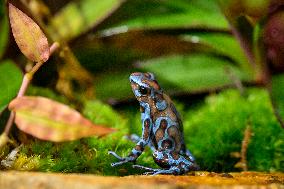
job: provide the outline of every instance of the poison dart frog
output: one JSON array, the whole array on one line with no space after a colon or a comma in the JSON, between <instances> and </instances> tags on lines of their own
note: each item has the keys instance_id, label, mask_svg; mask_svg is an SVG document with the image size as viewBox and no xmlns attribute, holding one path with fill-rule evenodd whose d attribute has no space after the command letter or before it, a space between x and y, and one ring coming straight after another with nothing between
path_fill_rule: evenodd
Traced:
<instances>
[{"instance_id":1,"label":"poison dart frog","mask_svg":"<svg viewBox=\"0 0 284 189\"><path fill-rule=\"evenodd\" d=\"M164 174L171 174L178 175L186 173L192 170L197 170L198 167L192 154L186 147L184 140L182 122L179 114L170 98L163 91L155 79L154 75L151 73L143 73L135 72L130 75L130 81L132 90L136 98L139 102L140 106L142 126L142 136L133 135L129 136L131 140L137 143L128 156L123 158L112 151L108 152L120 161L111 164L112 167L129 162L135 163L137 158L141 155L145 147L148 145L153 152L153 158L156 164L160 166L163 169L156 169L150 168L140 165L133 165L134 168L138 168L147 171L143 174L151 175Z\"/></svg>"}]
</instances>

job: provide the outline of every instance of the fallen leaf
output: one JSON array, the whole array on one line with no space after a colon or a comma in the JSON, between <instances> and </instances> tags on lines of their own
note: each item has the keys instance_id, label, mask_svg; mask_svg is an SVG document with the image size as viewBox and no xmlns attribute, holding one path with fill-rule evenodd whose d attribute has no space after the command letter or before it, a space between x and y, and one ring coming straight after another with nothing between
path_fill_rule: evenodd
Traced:
<instances>
[{"instance_id":1,"label":"fallen leaf","mask_svg":"<svg viewBox=\"0 0 284 189\"><path fill-rule=\"evenodd\" d=\"M49 59L50 53L49 47L47 39L45 35L37 24L29 17L20 10L14 6L10 3L9 4L9 17L13 35L17 44L21 51L26 57L32 61L37 62L45 62Z\"/></svg>"},{"instance_id":2,"label":"fallen leaf","mask_svg":"<svg viewBox=\"0 0 284 189\"><path fill-rule=\"evenodd\" d=\"M80 113L66 105L60 103L43 97L33 96L25 96L14 99L9 105L9 110L16 112L15 122L19 129L40 139L58 142L78 139L80 138L92 136L102 136L110 133L114 131L114 129L101 126L102 125L96 125L82 116Z\"/></svg>"}]
</instances>

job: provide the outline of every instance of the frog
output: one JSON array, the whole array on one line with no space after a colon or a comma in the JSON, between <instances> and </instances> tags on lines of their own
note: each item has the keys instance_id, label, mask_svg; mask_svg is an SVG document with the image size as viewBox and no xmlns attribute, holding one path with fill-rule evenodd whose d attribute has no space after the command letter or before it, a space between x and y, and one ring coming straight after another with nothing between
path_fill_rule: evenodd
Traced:
<instances>
[{"instance_id":1,"label":"frog","mask_svg":"<svg viewBox=\"0 0 284 189\"><path fill-rule=\"evenodd\" d=\"M199 166L196 164L195 159L191 152L186 147L184 139L183 125L181 119L181 117L169 96L165 93L156 80L154 74L148 72L144 73L140 72L133 72L129 78L131 87L134 94L140 105L142 128L142 136L134 135L130 135L129 139L136 143L135 147L131 151L128 156L124 157L119 156L113 151L109 151L108 153L118 159L120 161L110 164L113 167L130 162L134 163L133 167L138 169L145 170L144 174L149 175L168 174L179 175L184 174L190 171L198 170ZM151 168L135 164L137 159L142 153L147 145L149 146L153 153L153 160L160 168Z\"/></svg>"}]
</instances>

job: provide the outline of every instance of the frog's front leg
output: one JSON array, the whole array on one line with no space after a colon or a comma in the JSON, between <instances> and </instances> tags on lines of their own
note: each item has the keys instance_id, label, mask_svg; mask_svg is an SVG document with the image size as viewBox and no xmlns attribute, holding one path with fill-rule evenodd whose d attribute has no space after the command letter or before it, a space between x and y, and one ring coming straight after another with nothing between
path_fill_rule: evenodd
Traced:
<instances>
[{"instance_id":1,"label":"frog's front leg","mask_svg":"<svg viewBox=\"0 0 284 189\"><path fill-rule=\"evenodd\" d=\"M112 163L111 166L115 166L123 164L129 162L135 162L137 158L141 155L146 145L149 143L150 139L150 132L152 128L152 123L150 119L151 118L146 118L142 121L143 125L142 130L142 135L140 139L127 157L123 158L119 156L114 152L113 151L109 151L109 154L115 156L119 161L120 162Z\"/></svg>"}]
</instances>

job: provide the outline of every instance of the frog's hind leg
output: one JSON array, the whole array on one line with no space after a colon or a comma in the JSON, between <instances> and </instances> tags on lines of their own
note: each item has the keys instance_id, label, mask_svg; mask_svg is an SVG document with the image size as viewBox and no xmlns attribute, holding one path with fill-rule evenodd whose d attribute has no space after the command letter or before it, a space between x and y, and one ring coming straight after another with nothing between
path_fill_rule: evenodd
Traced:
<instances>
[{"instance_id":1,"label":"frog's hind leg","mask_svg":"<svg viewBox=\"0 0 284 189\"><path fill-rule=\"evenodd\" d=\"M173 151L163 150L158 150L160 151L155 151L153 154L153 158L156 163L161 167L166 168L164 169L155 170L153 173L153 175L160 174L171 174L178 175L186 173L190 171L191 170L195 170L195 163L190 161L188 158L183 156L178 153Z\"/></svg>"},{"instance_id":2,"label":"frog's hind leg","mask_svg":"<svg viewBox=\"0 0 284 189\"><path fill-rule=\"evenodd\" d=\"M131 141L136 144L137 143L142 139L137 135L136 134L132 134L130 135L125 136L125 138ZM150 142L147 144L153 152L156 150L156 149L152 143Z\"/></svg>"},{"instance_id":3,"label":"frog's hind leg","mask_svg":"<svg viewBox=\"0 0 284 189\"><path fill-rule=\"evenodd\" d=\"M187 149L186 150L185 155L193 162L195 162L195 159L191 152Z\"/></svg>"},{"instance_id":4,"label":"frog's hind leg","mask_svg":"<svg viewBox=\"0 0 284 189\"><path fill-rule=\"evenodd\" d=\"M181 155L182 155L193 163L194 165L192 168L192 170L200 170L200 168L198 164L196 164L195 159L191 152L187 149L183 150L185 151L181 151Z\"/></svg>"}]
</instances>

